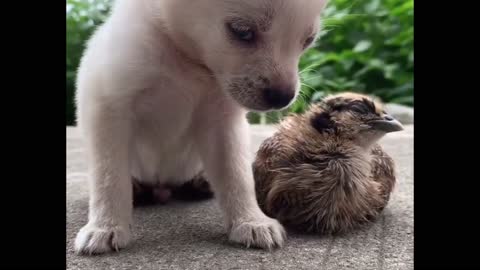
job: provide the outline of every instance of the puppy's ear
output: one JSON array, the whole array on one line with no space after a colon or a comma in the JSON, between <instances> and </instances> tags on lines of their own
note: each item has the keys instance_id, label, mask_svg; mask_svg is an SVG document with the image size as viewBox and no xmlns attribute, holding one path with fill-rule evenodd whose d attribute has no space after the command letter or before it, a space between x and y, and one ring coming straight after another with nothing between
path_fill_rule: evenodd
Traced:
<instances>
[{"instance_id":1,"label":"puppy's ear","mask_svg":"<svg viewBox=\"0 0 480 270\"><path fill-rule=\"evenodd\" d=\"M328 132L333 132L335 129L335 125L334 121L332 121L330 116L327 112L323 112L314 115L311 120L311 124L317 131L321 133Z\"/></svg>"}]
</instances>

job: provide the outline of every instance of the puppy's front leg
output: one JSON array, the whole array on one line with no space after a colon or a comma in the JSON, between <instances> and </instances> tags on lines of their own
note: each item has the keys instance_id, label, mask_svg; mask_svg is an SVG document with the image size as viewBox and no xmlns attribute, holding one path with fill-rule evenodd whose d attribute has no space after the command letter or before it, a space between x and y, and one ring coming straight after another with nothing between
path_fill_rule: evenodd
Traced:
<instances>
[{"instance_id":1,"label":"puppy's front leg","mask_svg":"<svg viewBox=\"0 0 480 270\"><path fill-rule=\"evenodd\" d=\"M209 128L207 137L202 144L204 151L205 173L210 182L225 216L230 240L249 246L253 246L270 249L275 246L282 246L286 235L282 225L276 220L268 217L259 208L255 195L253 175L251 165L249 138L249 128L245 117L237 116L236 119L222 119L222 124Z\"/></svg>"},{"instance_id":2,"label":"puppy's front leg","mask_svg":"<svg viewBox=\"0 0 480 270\"><path fill-rule=\"evenodd\" d=\"M108 109L106 105L97 111L89 113L88 119L82 118L82 124L85 131L85 138L91 173L89 185L90 190L89 213L89 221L79 232L75 241L75 249L77 253L88 254L97 254L119 249L125 247L129 242L131 238L130 228L132 216L132 185L129 172L128 152L129 148L130 123L127 117L123 116L124 111L118 107Z\"/></svg>"}]
</instances>

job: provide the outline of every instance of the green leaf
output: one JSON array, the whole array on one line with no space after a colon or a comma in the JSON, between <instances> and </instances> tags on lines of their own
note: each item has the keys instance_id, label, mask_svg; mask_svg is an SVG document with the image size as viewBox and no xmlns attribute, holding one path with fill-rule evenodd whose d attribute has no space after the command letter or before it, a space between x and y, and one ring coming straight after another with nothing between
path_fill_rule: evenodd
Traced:
<instances>
[{"instance_id":1,"label":"green leaf","mask_svg":"<svg viewBox=\"0 0 480 270\"><path fill-rule=\"evenodd\" d=\"M371 47L372 43L371 41L367 40L361 40L361 41L357 43L355 47L354 46L353 51L358 53L359 52L363 52L367 50Z\"/></svg>"},{"instance_id":2,"label":"green leaf","mask_svg":"<svg viewBox=\"0 0 480 270\"><path fill-rule=\"evenodd\" d=\"M413 106L414 102L414 97L412 96L403 96L391 100L390 102L393 103L401 104L409 106Z\"/></svg>"},{"instance_id":3,"label":"green leaf","mask_svg":"<svg viewBox=\"0 0 480 270\"><path fill-rule=\"evenodd\" d=\"M327 94L323 91L318 91L314 93L312 97L312 102L317 102L323 99Z\"/></svg>"}]
</instances>

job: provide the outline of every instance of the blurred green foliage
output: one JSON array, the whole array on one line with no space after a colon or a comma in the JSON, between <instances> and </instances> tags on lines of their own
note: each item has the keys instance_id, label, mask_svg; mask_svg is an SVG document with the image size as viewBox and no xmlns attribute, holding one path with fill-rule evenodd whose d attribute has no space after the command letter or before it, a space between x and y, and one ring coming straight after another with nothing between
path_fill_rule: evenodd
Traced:
<instances>
[{"instance_id":1,"label":"blurred green foliage","mask_svg":"<svg viewBox=\"0 0 480 270\"><path fill-rule=\"evenodd\" d=\"M298 113L304 111L310 103L318 100L328 94L347 90L371 94L380 97L383 101L413 106L413 64L414 60L413 39L413 0L330 0L323 14L323 29L315 46L305 53L299 64L302 82L301 93L296 102L287 110L265 114L249 113L249 119L251 123L268 122L276 122L284 115L291 112ZM73 99L75 87L75 73L86 41L93 31L107 16L111 0L67 0L67 125L74 125L74 110Z\"/></svg>"},{"instance_id":2,"label":"blurred green foliage","mask_svg":"<svg viewBox=\"0 0 480 270\"><path fill-rule=\"evenodd\" d=\"M74 98L76 73L86 42L96 27L106 19L110 6L111 0L67 0L67 15L66 22L67 24L66 47L66 113L67 125L73 125L75 122L75 113Z\"/></svg>"}]
</instances>

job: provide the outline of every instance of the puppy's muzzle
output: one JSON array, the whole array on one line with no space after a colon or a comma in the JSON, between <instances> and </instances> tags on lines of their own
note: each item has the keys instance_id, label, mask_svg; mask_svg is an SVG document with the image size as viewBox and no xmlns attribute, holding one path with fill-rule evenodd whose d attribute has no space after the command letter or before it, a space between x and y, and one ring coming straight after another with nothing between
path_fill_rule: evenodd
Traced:
<instances>
[{"instance_id":1,"label":"puppy's muzzle","mask_svg":"<svg viewBox=\"0 0 480 270\"><path fill-rule=\"evenodd\" d=\"M295 96L295 92L294 88L265 88L263 91L263 95L265 103L270 107L274 109L280 109L288 105L294 97Z\"/></svg>"}]
</instances>

